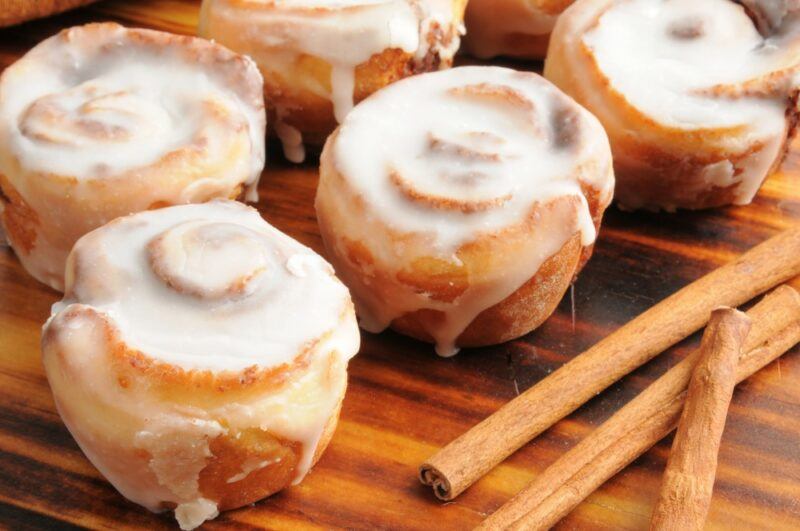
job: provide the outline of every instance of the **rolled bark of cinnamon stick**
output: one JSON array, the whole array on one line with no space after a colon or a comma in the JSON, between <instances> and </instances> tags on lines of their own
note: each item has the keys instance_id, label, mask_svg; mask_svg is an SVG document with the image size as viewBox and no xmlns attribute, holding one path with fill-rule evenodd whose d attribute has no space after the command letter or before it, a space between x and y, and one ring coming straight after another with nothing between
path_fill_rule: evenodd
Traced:
<instances>
[{"instance_id":1,"label":"rolled bark of cinnamon stick","mask_svg":"<svg viewBox=\"0 0 800 531\"><path fill-rule=\"evenodd\" d=\"M671 432L677 425L686 396L686 388L699 355L695 352L671 369L545 470L527 487L484 521L478 529L515 529L538 530L549 529L596 489ZM741 356L736 373L737 384L747 378L800 342L800 294L790 286L780 286L747 312L753 324L743 349L746 353Z\"/></svg>"},{"instance_id":2,"label":"rolled bark of cinnamon stick","mask_svg":"<svg viewBox=\"0 0 800 531\"><path fill-rule=\"evenodd\" d=\"M665 471L659 499L652 514L651 531L702 531L709 509L716 472L718 453L728 409L736 382L736 371L743 344L751 325L749 318L744 313L728 308L713 311L699 350L699 359L694 369L688 386L685 403Z\"/></svg>"},{"instance_id":3,"label":"rolled bark of cinnamon stick","mask_svg":"<svg viewBox=\"0 0 800 531\"><path fill-rule=\"evenodd\" d=\"M437 497L443 500L451 500L519 448L625 375L704 326L714 308L721 306L735 307L800 274L800 228L792 228L781 233L748 251L734 261L708 274L657 304L554 372L446 446L421 465L419 473L421 482L432 487Z\"/></svg>"}]
</instances>

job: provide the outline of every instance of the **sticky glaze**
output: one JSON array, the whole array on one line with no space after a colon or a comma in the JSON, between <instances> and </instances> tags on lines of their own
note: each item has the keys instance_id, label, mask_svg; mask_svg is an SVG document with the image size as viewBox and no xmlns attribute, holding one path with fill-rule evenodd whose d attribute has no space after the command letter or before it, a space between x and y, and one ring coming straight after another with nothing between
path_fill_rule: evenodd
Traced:
<instances>
[{"instance_id":1,"label":"sticky glaze","mask_svg":"<svg viewBox=\"0 0 800 531\"><path fill-rule=\"evenodd\" d=\"M358 349L359 338L348 290L334 277L331 266L315 253L265 223L256 211L230 200L167 208L120 218L80 239L69 258L66 297L53 306L53 315L44 328L44 364L62 417L87 456L124 496L152 510L162 510L165 503L176 504L176 516L183 529L189 529L216 515L216 503L201 492L198 479L212 453L208 443L219 436L257 429L302 446L293 481L300 482L309 469L323 433L337 409L346 385L346 364ZM115 371L116 340L151 363L185 374L236 375L244 382L256 372L301 364L290 375L290 381L224 396L204 406L170 400L157 391L124 382ZM239 472L226 479L232 485L272 463L244 461ZM143 450L150 457L145 467L136 459ZM197 392L209 391L198 383Z\"/></svg>"},{"instance_id":2,"label":"sticky glaze","mask_svg":"<svg viewBox=\"0 0 800 531\"><path fill-rule=\"evenodd\" d=\"M322 197L335 210L347 212L352 199L364 205L365 217L340 215L335 226L321 227L339 274L353 291L363 328L380 332L396 318L420 309L436 309L446 316L441 326L428 331L434 338L440 355L453 355L457 338L479 313L506 298L534 275L546 259L555 254L574 234L580 233L583 245L590 245L597 235L583 189L595 190L603 204L609 202L613 183L608 141L598 121L539 76L496 67L464 67L407 79L381 90L357 106L329 141L323 155L318 205ZM462 246L524 223L534 205L543 205L565 197L571 199L552 206L537 223L537 230L506 270L496 272L494 282L466 291L451 302L434 300L418 290L392 282L374 283L344 264L343 238L364 244L390 278L421 257L433 258L458 265L457 253ZM424 241L421 250L404 243L409 234ZM340 192L336 176L342 177L347 189Z\"/></svg>"},{"instance_id":3,"label":"sticky glaze","mask_svg":"<svg viewBox=\"0 0 800 531\"><path fill-rule=\"evenodd\" d=\"M631 180L662 179L661 172L669 171L669 164L659 161L666 156L675 160L672 166L679 166L683 160L689 161L683 173L695 176L690 186L697 189L696 195L710 194L721 186L733 186L731 203L748 204L769 172L780 162L788 136L792 134L792 117L796 112L794 98L800 84L800 20L797 13L788 14L780 28L764 38L740 4L727 0L694 1L690 0L631 0L623 2L579 0L561 16L551 42L551 52L546 63L545 74L597 115L607 128L614 146L616 138L622 146L614 153L621 184L628 173ZM683 206L693 207L694 202L667 194L661 198L642 198L634 191L619 190L625 207L674 209Z\"/></svg>"},{"instance_id":4,"label":"sticky glaze","mask_svg":"<svg viewBox=\"0 0 800 531\"><path fill-rule=\"evenodd\" d=\"M6 196L16 196L37 215L28 222L38 226L32 242L18 241L22 238L9 233L12 244L30 273L57 289L63 289L64 260L76 238L115 217L155 206L193 202L234 195L244 186L248 200L257 200L256 187L264 162L265 116L260 74L252 61L207 41L149 30L128 29L108 22L72 28L42 42L4 72L0 81L0 172L7 180Z\"/></svg>"},{"instance_id":5,"label":"sticky glaze","mask_svg":"<svg viewBox=\"0 0 800 531\"><path fill-rule=\"evenodd\" d=\"M413 55L421 62L430 51L437 54L444 63L449 63L458 48L459 40L451 0L259 0L252 1L231 0L204 0L202 8L200 34L214 39L252 57L266 70L281 73L289 72L293 64L306 55L321 59L331 66L330 90L318 81L294 79L304 84L295 88L306 90L332 101L335 119L340 123L352 108L357 66L366 62L374 55L390 49L398 49ZM283 124L276 124L275 130L282 141L288 160L301 161L304 156L297 142L298 131ZM286 110L280 101L269 102L275 107L279 121ZM440 33L448 35L443 41Z\"/></svg>"}]
</instances>

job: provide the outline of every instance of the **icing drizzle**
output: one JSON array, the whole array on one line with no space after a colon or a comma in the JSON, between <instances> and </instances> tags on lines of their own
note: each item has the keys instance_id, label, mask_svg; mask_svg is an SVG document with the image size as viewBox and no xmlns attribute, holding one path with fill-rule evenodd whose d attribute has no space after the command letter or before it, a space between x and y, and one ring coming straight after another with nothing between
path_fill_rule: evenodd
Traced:
<instances>
[{"instance_id":1,"label":"icing drizzle","mask_svg":"<svg viewBox=\"0 0 800 531\"><path fill-rule=\"evenodd\" d=\"M356 67L386 49L398 49L415 56L421 62L429 52L437 54L443 65L450 63L459 45L459 29L453 19L453 4L451 0L259 0L248 2L237 0L204 0L200 32L254 57L258 63L278 72L287 71L280 64L289 65L303 54L319 58L331 65L330 92L316 82L301 87L332 101L336 120L340 123L353 107ZM293 162L302 161L303 153L297 139L298 131L280 122L274 129L282 141L287 158ZM279 122L286 111L279 102L270 102L276 109Z\"/></svg>"}]
</instances>

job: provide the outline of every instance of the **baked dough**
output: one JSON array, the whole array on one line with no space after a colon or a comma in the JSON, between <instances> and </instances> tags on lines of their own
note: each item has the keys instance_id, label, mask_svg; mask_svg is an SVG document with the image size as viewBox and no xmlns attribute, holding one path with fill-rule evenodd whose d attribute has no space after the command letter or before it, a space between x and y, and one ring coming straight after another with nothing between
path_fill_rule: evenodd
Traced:
<instances>
[{"instance_id":1,"label":"baked dough","mask_svg":"<svg viewBox=\"0 0 800 531\"><path fill-rule=\"evenodd\" d=\"M335 278L331 266L315 253L267 224L255 210L233 201L214 201L206 204L175 206L119 218L79 239L69 257L65 298L53 307L53 315L43 329L43 364L61 417L88 458L125 497L155 512L173 508L182 529L192 529L220 511L247 505L301 480L321 454L333 433L347 382L347 363L359 347L359 334L348 290Z\"/></svg>"},{"instance_id":2,"label":"baked dough","mask_svg":"<svg viewBox=\"0 0 800 531\"><path fill-rule=\"evenodd\" d=\"M261 76L253 61L206 40L143 29L127 29L111 22L70 28L42 42L5 70L0 78L0 217L10 243L28 273L55 289L63 290L65 259L78 237L121 215L162 206L244 196L251 200L257 199L256 186L264 165L265 119Z\"/></svg>"},{"instance_id":3,"label":"baked dough","mask_svg":"<svg viewBox=\"0 0 800 531\"><path fill-rule=\"evenodd\" d=\"M358 105L327 142L322 155L316 209L321 232L330 258L339 275L353 293L362 327L374 333L389 327L434 344L441 355L453 355L459 347L495 344L523 335L540 325L552 312L591 251L604 209L611 200L614 180L608 139L598 121L539 75L495 67L465 67L413 77L388 86Z\"/></svg>"}]
</instances>

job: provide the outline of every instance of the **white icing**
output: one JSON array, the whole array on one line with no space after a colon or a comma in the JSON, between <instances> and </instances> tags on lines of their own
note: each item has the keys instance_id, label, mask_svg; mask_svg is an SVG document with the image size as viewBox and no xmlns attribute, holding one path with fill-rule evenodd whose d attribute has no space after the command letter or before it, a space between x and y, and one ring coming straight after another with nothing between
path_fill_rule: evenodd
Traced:
<instances>
[{"instance_id":1,"label":"white icing","mask_svg":"<svg viewBox=\"0 0 800 531\"><path fill-rule=\"evenodd\" d=\"M285 157L291 162L298 163L302 163L305 159L305 149L301 132L296 128L283 121L279 111L277 120L275 124L275 132L282 144Z\"/></svg>"},{"instance_id":2,"label":"white icing","mask_svg":"<svg viewBox=\"0 0 800 531\"><path fill-rule=\"evenodd\" d=\"M147 451L150 457L149 468L155 475L159 484L167 488L181 499L192 499L199 490L198 478L208 459L212 456L207 441L227 432L218 422L204 419L178 417L171 415L160 414L146 420L146 428L135 433L132 447Z\"/></svg>"},{"instance_id":3,"label":"white icing","mask_svg":"<svg viewBox=\"0 0 800 531\"><path fill-rule=\"evenodd\" d=\"M513 48L505 41L510 35L547 36L552 30L558 15L549 13L540 2L525 0L469 0L465 16L467 31L465 46L470 53L480 58L489 58L502 55L529 57L533 56L526 50Z\"/></svg>"},{"instance_id":4,"label":"white icing","mask_svg":"<svg viewBox=\"0 0 800 531\"><path fill-rule=\"evenodd\" d=\"M780 157L786 135L786 113L789 96L798 86L797 72L800 64L800 20L795 14L786 19L780 31L767 38L762 37L741 6L729 0L633 0L615 3L605 1L592 4L581 0L569 12L570 21L560 35L569 61L576 60L585 49L614 90L646 117L664 126L692 132L702 132L718 128L730 128L731 132L721 134L713 140L732 153L745 152L750 146L761 146L727 182L739 184L734 201L739 204L749 203L775 161ZM606 123L609 105L602 90L587 90L583 91L584 103ZM704 172L709 184L721 183L718 162L713 162ZM618 163L627 163L627 153L615 153ZM645 143L649 141L646 131L637 131L638 138Z\"/></svg>"},{"instance_id":5,"label":"white icing","mask_svg":"<svg viewBox=\"0 0 800 531\"><path fill-rule=\"evenodd\" d=\"M335 118L340 123L353 106L356 67L386 49L397 49L414 54L420 61L430 51L438 54L444 64L449 64L458 48L459 40L451 0L300 0L267 0L245 3L234 0L204 0L201 12L200 34L210 37L238 51L252 56L264 69L280 73L289 71L292 64L303 54L322 59L331 66L330 91L314 80L306 78L290 81L303 84L297 87L329 99L333 104ZM293 161L301 159L294 132L281 125L276 125L276 131L283 142L287 158ZM430 42L430 34L437 23L447 35L445 43L437 40Z\"/></svg>"},{"instance_id":6,"label":"white icing","mask_svg":"<svg viewBox=\"0 0 800 531\"><path fill-rule=\"evenodd\" d=\"M583 40L592 51L602 71L626 97L633 104L664 123L688 128L733 126L754 121L756 127L771 127L777 122L783 125L784 102L763 102L749 98L722 102L710 98L703 92L716 85L736 85L786 67L785 55L769 48L770 40L765 41L740 6L729 0L707 0L700 2L692 0L635 0L618 4L601 16L595 28L587 32ZM695 38L681 38L673 35L684 27L689 31L698 24L703 34Z\"/></svg>"},{"instance_id":7,"label":"white icing","mask_svg":"<svg viewBox=\"0 0 800 531\"><path fill-rule=\"evenodd\" d=\"M332 269L322 258L264 222L258 212L235 202L217 201L211 203L176 207L141 213L110 224L80 240L75 247L68 267L74 267L77 260L97 267L91 283L68 281L66 298L53 306L56 313L76 302L90 305L112 319L127 345L164 362L187 369L242 370L253 365L270 367L291 362L307 342L338 324L347 298L347 289L331 275ZM287 265L291 260L295 265L301 256L303 277L291 271Z\"/></svg>"},{"instance_id":8,"label":"white icing","mask_svg":"<svg viewBox=\"0 0 800 531\"><path fill-rule=\"evenodd\" d=\"M181 529L185 531L191 530L199 526L207 520L214 519L219 513L217 509L217 505L212 501L204 498L200 498L196 500L178 505L175 510L175 515Z\"/></svg>"},{"instance_id":9,"label":"white icing","mask_svg":"<svg viewBox=\"0 0 800 531\"><path fill-rule=\"evenodd\" d=\"M292 482L300 482L310 468L320 440L345 391L347 361L358 351L359 335L347 290L333 275L332 268L316 254L265 223L256 211L233 201L215 201L207 204L172 207L121 218L81 238L69 260L66 300L56 303L44 330L43 359L61 417L89 459L124 496L156 512L167 502L177 504L176 516L183 529L189 529L216 515L216 503L200 493L199 476L212 455L209 442L218 436L259 429L302 446ZM213 402L202 407L167 400L144 385L129 388L119 384L106 334L97 322L104 318L127 347L173 367L234 374L245 369L268 369L292 362L302 353L307 358L284 385L279 383ZM242 471L227 480L231 485L278 460L259 459L242 462ZM98 313L99 319L85 315L87 309ZM142 463L141 451L150 457Z\"/></svg>"},{"instance_id":10,"label":"white icing","mask_svg":"<svg viewBox=\"0 0 800 531\"><path fill-rule=\"evenodd\" d=\"M265 117L261 75L252 61L204 40L176 36L150 30L131 30L110 23L74 27L44 41L4 71L0 83L0 171L39 219L33 250L21 243L17 251L26 268L38 278L59 290L63 289L64 260L77 237L118 216L160 205L203 201L217 197L229 197L245 184L248 201L257 199L256 187L264 162Z\"/></svg>"},{"instance_id":11,"label":"white icing","mask_svg":"<svg viewBox=\"0 0 800 531\"><path fill-rule=\"evenodd\" d=\"M26 171L48 172L83 179L101 178L153 163L168 153L203 140L208 142L211 158L227 132L208 111L224 112L235 127L247 127L251 140L247 185L256 185L264 164L264 117L262 108L255 108L231 87L231 80L214 74L213 65L205 67L183 56L181 49L162 48L160 53L136 44L128 29L113 25L100 41L96 32L85 35L80 27L71 29L67 41L60 34L42 42L3 74L1 111L3 138ZM249 75L258 76L257 70L251 66Z\"/></svg>"},{"instance_id":12,"label":"white icing","mask_svg":"<svg viewBox=\"0 0 800 531\"><path fill-rule=\"evenodd\" d=\"M328 143L321 170L320 196L331 202L330 209L346 211L351 199L329 185L328 172L335 171L344 177L353 196L366 205L368 219L337 219L337 227L322 227L341 277L354 293L363 328L377 332L405 313L424 308L440 310L445 314L445 324L430 332L436 340L438 353L445 355L455 353L455 340L480 312L503 300L534 275L544 261L558 251L575 233L580 233L583 246L594 242L595 228L581 185L597 190L601 203L609 201L613 187L608 141L598 121L539 76L496 67L467 67L405 79L375 94L357 106ZM396 273L418 256L407 256L415 250L388 241L385 233L375 230L373 219L396 232L425 235L424 254L458 265L458 249L486 233L494 233L523 222L533 205L564 197L573 198L551 209L539 222L536 233L492 283L470 289L453 302L436 301L407 287L370 285L370 280L352 272L343 263L336 233L364 244L383 266ZM562 127L570 131L566 146L561 144Z\"/></svg>"}]
</instances>

